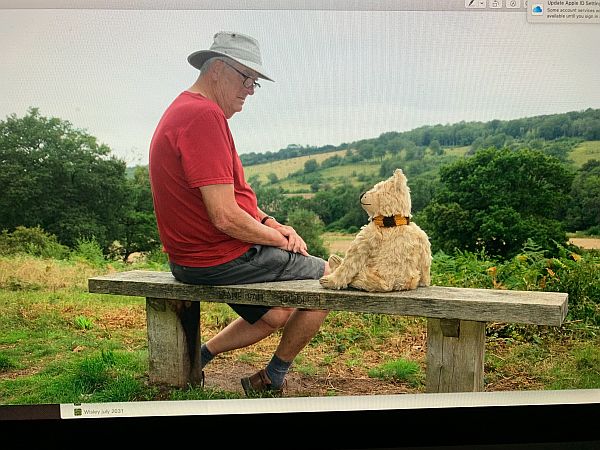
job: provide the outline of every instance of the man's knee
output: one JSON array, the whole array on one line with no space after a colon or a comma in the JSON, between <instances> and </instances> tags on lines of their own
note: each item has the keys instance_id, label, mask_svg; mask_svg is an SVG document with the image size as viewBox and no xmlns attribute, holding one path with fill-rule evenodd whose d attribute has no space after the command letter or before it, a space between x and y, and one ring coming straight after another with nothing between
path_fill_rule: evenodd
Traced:
<instances>
[{"instance_id":1,"label":"man's knee","mask_svg":"<svg viewBox=\"0 0 600 450\"><path fill-rule=\"evenodd\" d=\"M275 331L283 327L287 322L290 316L294 309L292 308L286 308L276 307L269 310L260 320Z\"/></svg>"},{"instance_id":2,"label":"man's knee","mask_svg":"<svg viewBox=\"0 0 600 450\"><path fill-rule=\"evenodd\" d=\"M307 314L306 318L312 321L317 320L324 320L328 314L330 310L316 309L301 309L298 311L303 311L304 314Z\"/></svg>"}]
</instances>

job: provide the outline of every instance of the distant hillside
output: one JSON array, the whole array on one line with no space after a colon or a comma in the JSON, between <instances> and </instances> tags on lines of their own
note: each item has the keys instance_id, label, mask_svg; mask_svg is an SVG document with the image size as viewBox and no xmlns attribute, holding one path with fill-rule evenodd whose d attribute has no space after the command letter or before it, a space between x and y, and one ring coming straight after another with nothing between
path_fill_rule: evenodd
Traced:
<instances>
[{"instance_id":1,"label":"distant hillside","mask_svg":"<svg viewBox=\"0 0 600 450\"><path fill-rule=\"evenodd\" d=\"M472 147L477 148L483 145L498 145L510 140L529 141L536 139L552 141L562 138L577 138L587 141L600 141L600 109L589 108L583 111L575 111L564 113L537 116L507 120L493 120L486 122L461 122L453 124L426 125L406 132L386 132L375 138L369 138L337 146L329 145L318 147L305 147L292 144L276 152L256 153L248 153L240 156L245 167L304 156L309 156L343 150L356 149L372 146L375 151L380 153L393 152L398 148L404 148L411 145L417 147L441 146L446 148L463 147Z\"/></svg>"},{"instance_id":2,"label":"distant hillside","mask_svg":"<svg viewBox=\"0 0 600 450\"><path fill-rule=\"evenodd\" d=\"M349 183L355 186L360 186L371 183L383 177L386 167L401 167L414 183L416 177L434 180L440 167L470 154L473 150L468 145L460 147L442 147L436 154L429 148L412 151L402 150L396 154L386 153L380 157L361 159L358 150L334 151L316 155L298 157L245 167L246 177L253 186L259 185L281 189L286 194L307 194ZM543 144L538 143L534 145L546 148L548 152L579 168L587 161L593 159L600 160L600 141L569 141L553 141ZM305 163L310 160L315 160L318 166L310 173L305 173ZM341 158L336 165L327 166L327 161L334 159ZM526 143L516 142L512 146L527 146Z\"/></svg>"},{"instance_id":3,"label":"distant hillside","mask_svg":"<svg viewBox=\"0 0 600 450\"><path fill-rule=\"evenodd\" d=\"M246 176L253 186L262 185L281 189L285 193L309 194L348 182L355 186L367 184L384 175L391 166L402 167L412 178L416 176L434 178L441 166L485 147L510 148L528 147L541 150L579 168L587 161L593 159L600 160L600 109L590 109L580 111L507 120L494 120L487 122L462 122L446 125L423 126L406 132L386 132L375 138L365 139L337 146L307 147L292 144L276 152L240 154ZM136 167L127 167L127 177L132 178Z\"/></svg>"}]
</instances>

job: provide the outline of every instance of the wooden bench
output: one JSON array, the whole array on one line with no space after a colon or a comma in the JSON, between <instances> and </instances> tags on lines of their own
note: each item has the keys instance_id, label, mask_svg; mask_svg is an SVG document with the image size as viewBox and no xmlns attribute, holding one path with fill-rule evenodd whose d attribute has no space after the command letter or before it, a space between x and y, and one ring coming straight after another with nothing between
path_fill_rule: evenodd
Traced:
<instances>
[{"instance_id":1,"label":"wooden bench","mask_svg":"<svg viewBox=\"0 0 600 450\"><path fill-rule=\"evenodd\" d=\"M324 309L365 313L427 317L426 392L467 392L484 391L484 355L486 322L517 323L556 326L562 325L567 313L567 293L499 290L429 286L410 291L386 293L371 293L355 290L329 290L320 286L318 280L306 280L222 286L190 285L179 282L168 272L134 270L89 278L89 292L94 293L146 297L146 305L149 360L149 378L151 383L182 387L199 384L201 380L199 361L200 321L200 301Z\"/></svg>"}]
</instances>

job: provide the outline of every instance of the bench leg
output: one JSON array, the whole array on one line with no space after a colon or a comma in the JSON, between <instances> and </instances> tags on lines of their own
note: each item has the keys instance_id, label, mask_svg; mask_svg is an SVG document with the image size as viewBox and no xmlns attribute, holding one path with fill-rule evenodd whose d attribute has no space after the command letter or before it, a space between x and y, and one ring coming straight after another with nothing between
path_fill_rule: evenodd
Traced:
<instances>
[{"instance_id":1,"label":"bench leg","mask_svg":"<svg viewBox=\"0 0 600 450\"><path fill-rule=\"evenodd\" d=\"M183 301L166 299L146 298L146 307L149 361L149 380L151 384L163 384L171 386L183 387L201 384L200 355L200 302Z\"/></svg>"},{"instance_id":2,"label":"bench leg","mask_svg":"<svg viewBox=\"0 0 600 450\"><path fill-rule=\"evenodd\" d=\"M445 319L427 318L427 350L426 391L431 393L454 392L474 392L483 391L485 331L485 322L470 321L454 319Z\"/></svg>"}]
</instances>

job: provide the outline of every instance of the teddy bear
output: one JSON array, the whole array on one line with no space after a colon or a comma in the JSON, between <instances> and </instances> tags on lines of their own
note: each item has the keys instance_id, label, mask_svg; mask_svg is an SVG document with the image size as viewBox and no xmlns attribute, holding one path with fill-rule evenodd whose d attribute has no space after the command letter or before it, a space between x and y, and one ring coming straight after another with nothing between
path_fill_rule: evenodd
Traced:
<instances>
[{"instance_id":1,"label":"teddy bear","mask_svg":"<svg viewBox=\"0 0 600 450\"><path fill-rule=\"evenodd\" d=\"M418 225L411 220L411 199L406 177L401 169L397 168L391 177L374 185L371 189L360 196L360 204L369 216L369 223L363 226L349 246L344 258L334 254L329 257L330 274L319 278L320 285L328 289L343 289L350 287L371 292L386 292L417 289L417 287L430 285L431 248L428 236Z\"/></svg>"}]
</instances>

